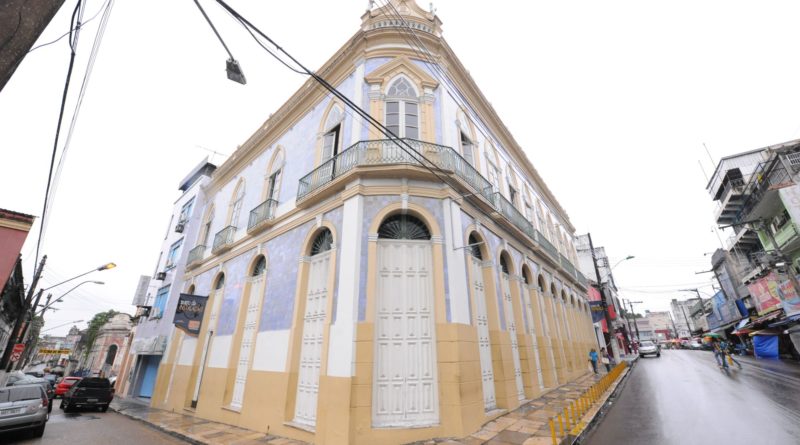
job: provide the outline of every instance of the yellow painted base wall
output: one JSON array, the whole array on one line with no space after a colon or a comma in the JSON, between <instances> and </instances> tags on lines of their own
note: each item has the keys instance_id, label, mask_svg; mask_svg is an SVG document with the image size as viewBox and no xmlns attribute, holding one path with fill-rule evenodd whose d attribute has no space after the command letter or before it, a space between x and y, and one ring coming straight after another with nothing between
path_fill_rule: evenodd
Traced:
<instances>
[{"instance_id":1,"label":"yellow painted base wall","mask_svg":"<svg viewBox=\"0 0 800 445\"><path fill-rule=\"evenodd\" d=\"M226 409L223 402L231 397L225 394L226 383L236 369L206 368L196 409L190 409L192 367L162 362L152 400L153 407L190 415L252 430L324 445L353 444L399 444L441 437L465 437L505 411L498 410L489 415L484 411L477 332L474 326L450 323L436 325L440 425L424 428L372 428L372 396L374 341L374 324L360 322L356 327L356 352L355 375L351 377L320 376L316 431L309 432L290 425L293 415L297 376L287 372L249 371L243 405L239 411ZM510 411L521 404L517 398L510 338L507 331L491 331L492 346L498 407ZM532 339L527 335L520 335L519 340L524 377L526 399L541 396L532 351ZM545 382L548 387L556 386L548 376L552 374L545 337L539 337L540 361ZM586 370L578 366L576 374L584 374ZM171 376L172 384L167 397Z\"/></svg>"}]
</instances>

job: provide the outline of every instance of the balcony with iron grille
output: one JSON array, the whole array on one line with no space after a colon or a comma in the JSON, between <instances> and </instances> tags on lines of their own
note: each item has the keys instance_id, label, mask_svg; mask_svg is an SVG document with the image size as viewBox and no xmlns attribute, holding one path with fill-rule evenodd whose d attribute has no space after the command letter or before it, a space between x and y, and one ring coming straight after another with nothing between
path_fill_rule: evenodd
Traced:
<instances>
[{"instance_id":1,"label":"balcony with iron grille","mask_svg":"<svg viewBox=\"0 0 800 445\"><path fill-rule=\"evenodd\" d=\"M227 226L218 232L215 236L212 247L212 253L217 254L225 251L231 248L234 241L234 236L237 228L233 226Z\"/></svg>"},{"instance_id":2,"label":"balcony with iron grille","mask_svg":"<svg viewBox=\"0 0 800 445\"><path fill-rule=\"evenodd\" d=\"M187 259L187 263L186 268L190 269L198 265L202 262L207 246L203 245L198 245L189 251Z\"/></svg>"},{"instance_id":3,"label":"balcony with iron grille","mask_svg":"<svg viewBox=\"0 0 800 445\"><path fill-rule=\"evenodd\" d=\"M572 279L585 286L589 283L565 257L561 256L556 249L511 202L500 193L493 190L492 184L458 153L451 147L405 138L397 142L393 140L371 140L358 142L327 161L300 179L296 202L298 207L305 208L343 189L348 181L357 175L387 177L387 169L396 173L401 169L403 176L424 179L433 177L441 180L443 175L450 179L450 184L488 214L495 215L495 219L502 225L513 232L519 232L531 240L530 244L543 252L555 266L561 266Z\"/></svg>"},{"instance_id":4,"label":"balcony with iron grille","mask_svg":"<svg viewBox=\"0 0 800 445\"><path fill-rule=\"evenodd\" d=\"M268 199L250 211L247 230L248 234L253 234L272 225L274 220L278 202L273 199Z\"/></svg>"}]
</instances>

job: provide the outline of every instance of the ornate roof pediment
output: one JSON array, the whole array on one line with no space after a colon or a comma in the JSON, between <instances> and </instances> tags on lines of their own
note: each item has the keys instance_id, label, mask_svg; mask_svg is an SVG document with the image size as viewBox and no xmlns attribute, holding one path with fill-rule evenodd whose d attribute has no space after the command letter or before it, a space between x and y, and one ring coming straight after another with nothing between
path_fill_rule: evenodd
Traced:
<instances>
[{"instance_id":1,"label":"ornate roof pediment","mask_svg":"<svg viewBox=\"0 0 800 445\"><path fill-rule=\"evenodd\" d=\"M377 84L382 85L384 84L399 74L404 74L416 83L424 88L435 89L438 85L438 81L408 58L404 56L395 58L391 61L386 63L370 73L365 77L365 81L369 84Z\"/></svg>"}]
</instances>

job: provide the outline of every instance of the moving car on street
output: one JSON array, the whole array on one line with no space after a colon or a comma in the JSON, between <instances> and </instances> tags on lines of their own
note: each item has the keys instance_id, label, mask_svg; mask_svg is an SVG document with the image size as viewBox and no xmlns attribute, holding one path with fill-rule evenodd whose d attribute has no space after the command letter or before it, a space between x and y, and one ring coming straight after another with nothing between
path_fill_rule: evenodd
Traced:
<instances>
[{"instance_id":1,"label":"moving car on street","mask_svg":"<svg viewBox=\"0 0 800 445\"><path fill-rule=\"evenodd\" d=\"M98 408L101 412L106 412L114 394L114 390L107 378L93 377L85 377L73 385L64 395L60 406L66 413L75 408Z\"/></svg>"},{"instance_id":2,"label":"moving car on street","mask_svg":"<svg viewBox=\"0 0 800 445\"><path fill-rule=\"evenodd\" d=\"M646 340L642 341L638 349L639 356L644 357L647 355L653 355L660 358L660 346L652 341Z\"/></svg>"},{"instance_id":3,"label":"moving car on street","mask_svg":"<svg viewBox=\"0 0 800 445\"><path fill-rule=\"evenodd\" d=\"M81 380L81 377L65 377L60 381L58 382L55 388L55 397L57 398L61 397L76 383Z\"/></svg>"},{"instance_id":4,"label":"moving car on street","mask_svg":"<svg viewBox=\"0 0 800 445\"><path fill-rule=\"evenodd\" d=\"M0 388L0 433L23 430L30 430L35 437L41 437L44 433L46 423L49 419L48 411L49 401L47 394L41 385L36 384L16 385Z\"/></svg>"}]
</instances>

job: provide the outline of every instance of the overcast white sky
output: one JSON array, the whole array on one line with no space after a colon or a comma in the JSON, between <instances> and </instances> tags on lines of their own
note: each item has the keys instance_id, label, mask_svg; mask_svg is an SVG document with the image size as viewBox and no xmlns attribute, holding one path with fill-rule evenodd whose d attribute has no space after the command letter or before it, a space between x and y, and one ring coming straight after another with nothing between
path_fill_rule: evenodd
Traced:
<instances>
[{"instance_id":1,"label":"overcast white sky","mask_svg":"<svg viewBox=\"0 0 800 445\"><path fill-rule=\"evenodd\" d=\"M443 23L444 35L568 213L579 234L591 231L595 244L605 246L613 263L629 254L637 256L614 270L623 297L645 302L636 309L666 310L671 298L692 296L674 290L693 286L710 293L710 274L694 274L710 268L710 253L720 245L714 229L713 207L700 166L710 175L714 168L702 143L715 158L797 138L800 134L800 60L796 55L798 2L675 1L662 3L631 1L500 2L441 0L433 2ZM287 70L263 52L213 1L202 1L247 75L246 87L225 79L225 53L191 0L171 1L117 1L101 47L58 188L42 250L49 257L43 284L52 284L112 260L120 267L88 276L107 283L103 286L86 284L66 297L58 312L47 314L45 330L111 308L128 313L139 275L153 273L180 179L208 153L199 146L230 154L303 83L304 78ZM40 216L58 110L69 57L67 39L30 53L0 95L0 207ZM367 1L253 2L230 0L237 9L310 68L318 68L358 29ZM99 17L82 31L66 120L70 119ZM38 42L48 42L66 32L75 0L68 0ZM23 250L27 279L31 278L38 222ZM86 19L101 8L102 0L87 0ZM48 332L64 334L69 325Z\"/></svg>"}]
</instances>

